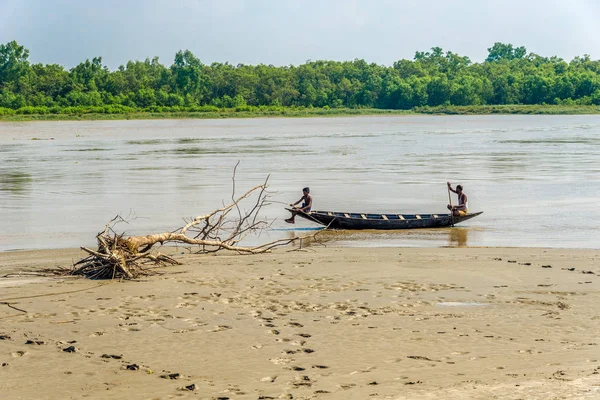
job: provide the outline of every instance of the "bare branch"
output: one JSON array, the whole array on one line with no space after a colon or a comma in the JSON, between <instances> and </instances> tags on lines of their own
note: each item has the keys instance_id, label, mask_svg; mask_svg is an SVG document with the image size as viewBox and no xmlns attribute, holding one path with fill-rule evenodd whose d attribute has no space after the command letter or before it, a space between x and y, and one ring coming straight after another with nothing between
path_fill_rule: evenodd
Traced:
<instances>
[{"instance_id":1,"label":"bare branch","mask_svg":"<svg viewBox=\"0 0 600 400\"><path fill-rule=\"evenodd\" d=\"M173 231L142 236L126 236L122 233L115 232L115 225L127 221L117 214L97 236L98 249L80 248L90 255L74 264L72 274L85 276L94 279L112 279L116 278L133 279L151 273L142 265L149 262L160 265L180 264L178 261L167 255L153 251L156 245L168 243L183 244L199 248L196 253L212 253L223 250L231 251L241 254L255 254L267 252L276 247L284 246L296 241L316 237L317 233L308 236L277 240L256 246L239 246L238 244L252 233L259 234L271 224L259 218L260 211L267 203L267 186L270 175L265 180L263 184L254 187L236 198L236 174L239 161L233 169L231 202L207 214L198 216L187 221L184 219L185 225ZM255 195L249 210L243 210L241 202L248 200ZM229 218L231 210L237 210L237 216L233 219Z\"/></svg>"}]
</instances>

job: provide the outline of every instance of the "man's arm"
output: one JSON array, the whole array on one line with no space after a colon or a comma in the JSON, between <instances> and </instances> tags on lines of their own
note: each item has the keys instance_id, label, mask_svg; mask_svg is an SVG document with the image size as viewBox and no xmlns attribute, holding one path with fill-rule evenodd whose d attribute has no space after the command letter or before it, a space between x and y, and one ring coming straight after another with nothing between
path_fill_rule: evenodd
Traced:
<instances>
[{"instance_id":1,"label":"man's arm","mask_svg":"<svg viewBox=\"0 0 600 400\"><path fill-rule=\"evenodd\" d=\"M304 198L305 197L301 197L298 201L292 204L289 205L292 206L292 207L300 203Z\"/></svg>"},{"instance_id":2,"label":"man's arm","mask_svg":"<svg viewBox=\"0 0 600 400\"><path fill-rule=\"evenodd\" d=\"M458 192L451 187L451 183L449 182L447 182L448 189L453 192L456 193Z\"/></svg>"}]
</instances>

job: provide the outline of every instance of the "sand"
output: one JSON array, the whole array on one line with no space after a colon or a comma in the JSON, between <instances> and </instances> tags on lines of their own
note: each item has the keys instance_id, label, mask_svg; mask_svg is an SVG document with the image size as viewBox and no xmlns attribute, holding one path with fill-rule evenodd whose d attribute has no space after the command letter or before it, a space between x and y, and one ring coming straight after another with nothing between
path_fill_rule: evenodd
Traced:
<instances>
[{"instance_id":1,"label":"sand","mask_svg":"<svg viewBox=\"0 0 600 400\"><path fill-rule=\"evenodd\" d=\"M50 278L21 274L45 268L68 265L82 254L77 250L0 252L0 303L0 327L0 399L159 399L176 398L217 399L600 399L600 250L474 248L407 249L389 248L367 249L313 248L306 250L255 256L194 256L176 252L184 265L156 270L159 274L136 281L105 282L74 278Z\"/></svg>"}]
</instances>

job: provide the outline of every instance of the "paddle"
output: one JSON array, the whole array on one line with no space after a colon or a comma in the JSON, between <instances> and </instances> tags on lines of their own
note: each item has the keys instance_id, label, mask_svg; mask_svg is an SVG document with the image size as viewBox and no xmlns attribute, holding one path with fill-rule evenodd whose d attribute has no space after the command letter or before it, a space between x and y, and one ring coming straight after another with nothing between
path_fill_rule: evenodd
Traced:
<instances>
[{"instance_id":1,"label":"paddle","mask_svg":"<svg viewBox=\"0 0 600 400\"><path fill-rule=\"evenodd\" d=\"M454 217L452 207L451 195L450 186L450 182L447 182L447 187L449 199L450 213L451 220L451 224L452 228L454 226L453 221L454 223Z\"/></svg>"}]
</instances>

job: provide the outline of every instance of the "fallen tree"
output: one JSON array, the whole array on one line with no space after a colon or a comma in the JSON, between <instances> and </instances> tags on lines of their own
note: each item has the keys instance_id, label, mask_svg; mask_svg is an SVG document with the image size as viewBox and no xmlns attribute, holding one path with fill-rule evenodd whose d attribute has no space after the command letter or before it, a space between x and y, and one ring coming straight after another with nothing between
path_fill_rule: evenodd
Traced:
<instances>
[{"instance_id":1,"label":"fallen tree","mask_svg":"<svg viewBox=\"0 0 600 400\"><path fill-rule=\"evenodd\" d=\"M268 176L263 184L254 187L239 197L235 198L235 179L236 165L232 176L233 186L231 203L209 213L185 221L185 225L173 231L142 236L128 236L116 232L115 225L125 220L118 215L106 225L104 230L96 235L98 248L94 250L84 247L80 248L90 255L74 264L71 274L84 276L94 279L112 279L116 278L131 279L151 273L144 266L148 264L168 265L179 264L178 261L153 249L156 245L171 244L182 244L191 246L196 249L195 253L211 253L223 250L232 251L241 254L252 254L265 253L276 247L286 245L296 241L315 236L316 234L306 236L277 240L254 246L240 246L239 243L250 234L256 233L267 228L268 222L258 218L259 211L267 204L267 189ZM242 201L252 199L251 208L242 211Z\"/></svg>"}]
</instances>

